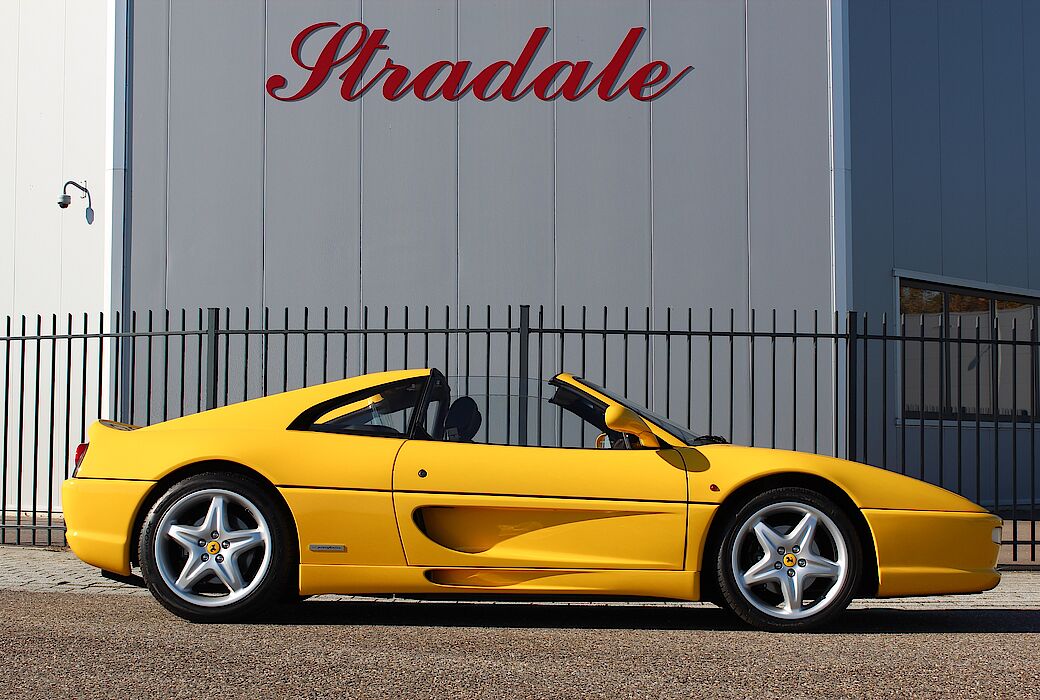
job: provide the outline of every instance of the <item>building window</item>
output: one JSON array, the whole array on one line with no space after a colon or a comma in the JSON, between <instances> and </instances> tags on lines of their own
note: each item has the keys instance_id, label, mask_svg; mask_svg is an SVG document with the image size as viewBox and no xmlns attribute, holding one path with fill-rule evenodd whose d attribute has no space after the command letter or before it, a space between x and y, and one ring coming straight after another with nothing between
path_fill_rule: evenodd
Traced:
<instances>
[{"instance_id":1,"label":"building window","mask_svg":"<svg viewBox=\"0 0 1040 700\"><path fill-rule=\"evenodd\" d=\"M1036 361L1036 321L1039 300L908 280L901 280L899 302L905 339L902 344L903 416L910 419L1032 421L1037 414Z\"/></svg>"}]
</instances>

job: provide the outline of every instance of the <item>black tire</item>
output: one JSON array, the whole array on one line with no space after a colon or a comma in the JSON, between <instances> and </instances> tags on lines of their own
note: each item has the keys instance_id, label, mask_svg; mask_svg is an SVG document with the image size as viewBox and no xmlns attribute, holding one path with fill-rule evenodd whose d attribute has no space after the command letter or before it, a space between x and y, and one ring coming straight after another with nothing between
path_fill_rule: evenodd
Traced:
<instances>
[{"instance_id":1,"label":"black tire","mask_svg":"<svg viewBox=\"0 0 1040 700\"><path fill-rule=\"evenodd\" d=\"M286 599L288 594L298 595L298 579L295 574L298 558L295 534L287 508L270 489L245 476L236 473L220 472L191 476L173 485L155 503L143 521L138 554L143 578L153 596L168 610L185 619L195 622L226 622L248 619L268 611ZM234 564L243 581L249 578L236 599L222 604L217 593L206 599L206 604L197 604L185 597L200 598L209 594L200 591L200 587L214 588L219 581L215 574L208 575L181 594L164 578L163 569L171 576L176 562L160 565L159 556L169 563L182 549L185 562L193 556L205 557L201 550L214 543L199 541L200 552L191 552L191 547L176 543L169 537L160 535L159 526L174 508L201 507L211 491L227 492L227 499L242 499L256 509L260 519L238 502L229 500L228 520L234 518L244 529L262 522L266 523L266 541L240 556L234 556ZM256 568L252 579L238 560L250 557L249 566ZM212 560L223 562L224 551L217 551ZM200 506L182 505L191 503L193 494ZM235 595L229 587L225 587L228 597ZM186 510L188 519L196 511ZM224 539L224 550L229 547Z\"/></svg>"},{"instance_id":2,"label":"black tire","mask_svg":"<svg viewBox=\"0 0 1040 700\"><path fill-rule=\"evenodd\" d=\"M721 544L716 553L715 569L718 589L726 605L739 617L751 626L768 631L805 631L830 623L846 609L858 589L863 569L862 545L855 527L844 509L822 494L801 487L783 487L769 490L755 496L728 517L723 526ZM795 509L791 504L822 514L829 519L833 529L822 519L816 519L824 528L820 541L813 546L821 550L819 559L838 561L840 548L844 546L844 573L833 577L806 578L806 563L789 549L787 542L780 542L786 551L767 554L760 538L750 528L751 521L764 512L774 519L786 519L790 522L805 515ZM808 582L806 599L817 596L810 604L793 608L782 593L784 576L789 574L792 581ZM763 578L768 576L770 580L749 585L737 582L737 574L734 570L734 559L762 565ZM796 526L792 525L783 535L791 536ZM769 610L773 599L777 600L775 613ZM843 541L838 545L835 534ZM766 561L771 556L778 561ZM734 554L734 547L741 548Z\"/></svg>"}]
</instances>

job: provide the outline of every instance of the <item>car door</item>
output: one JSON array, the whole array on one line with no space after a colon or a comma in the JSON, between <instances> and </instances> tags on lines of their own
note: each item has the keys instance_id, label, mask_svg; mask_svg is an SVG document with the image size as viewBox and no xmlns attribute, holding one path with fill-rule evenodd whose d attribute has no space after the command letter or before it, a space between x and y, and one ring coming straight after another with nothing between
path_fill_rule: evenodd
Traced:
<instances>
[{"instance_id":1,"label":"car door","mask_svg":"<svg viewBox=\"0 0 1040 700\"><path fill-rule=\"evenodd\" d=\"M393 476L394 505L408 565L442 567L521 567L581 569L683 569L686 540L687 478L682 459L677 450L611 449L575 446L532 446L493 444L500 413L483 416L483 431L470 442L417 438L404 443L395 462ZM532 425L563 422L543 419L541 410L530 409ZM602 413L604 406L586 396L577 398ZM605 429L586 420L581 430L587 433ZM573 401L578 392L568 387L554 387ZM518 405L504 413L516 419ZM559 402L548 410L561 413ZM475 402L486 407L492 403L486 399ZM506 406L517 400L506 396Z\"/></svg>"},{"instance_id":2,"label":"car door","mask_svg":"<svg viewBox=\"0 0 1040 700\"><path fill-rule=\"evenodd\" d=\"M284 465L295 465L287 479L278 488L293 512L299 539L300 565L403 565L404 561L391 493L391 473L395 456L407 440L428 381L428 374L411 372L390 381L363 387L318 403L299 415L276 443L265 448L265 457ZM308 576L325 577L321 569L306 569Z\"/></svg>"}]
</instances>

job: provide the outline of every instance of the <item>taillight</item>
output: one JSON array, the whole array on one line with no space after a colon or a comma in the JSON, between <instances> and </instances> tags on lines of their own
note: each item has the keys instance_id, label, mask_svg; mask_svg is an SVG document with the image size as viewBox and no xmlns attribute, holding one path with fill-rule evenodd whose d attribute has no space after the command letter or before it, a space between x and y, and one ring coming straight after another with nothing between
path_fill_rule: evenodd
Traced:
<instances>
[{"instance_id":1,"label":"taillight","mask_svg":"<svg viewBox=\"0 0 1040 700\"><path fill-rule=\"evenodd\" d=\"M72 476L75 477L84 459L90 443L80 443L75 450L74 461L75 467Z\"/></svg>"}]
</instances>

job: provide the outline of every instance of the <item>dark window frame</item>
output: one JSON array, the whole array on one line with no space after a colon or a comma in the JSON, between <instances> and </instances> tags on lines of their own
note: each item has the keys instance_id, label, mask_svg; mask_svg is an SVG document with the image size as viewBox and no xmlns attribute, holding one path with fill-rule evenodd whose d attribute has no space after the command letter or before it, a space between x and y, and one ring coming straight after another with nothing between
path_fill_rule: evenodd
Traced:
<instances>
[{"instance_id":1,"label":"dark window frame","mask_svg":"<svg viewBox=\"0 0 1040 700\"><path fill-rule=\"evenodd\" d=\"M306 409L287 426L287 430L367 437L373 437L395 439L412 439L420 413L424 410L431 380L433 376L431 373L426 375L419 375L371 386L325 400ZM413 414L409 419L409 423L406 433L402 435L381 435L352 429L330 428L315 425L315 421L323 415L335 409L363 399L367 396L392 388L409 385L420 381L424 383L419 395L419 400L413 408Z\"/></svg>"},{"instance_id":2,"label":"dark window frame","mask_svg":"<svg viewBox=\"0 0 1040 700\"><path fill-rule=\"evenodd\" d=\"M903 287L941 293L942 304L942 334L924 338L941 344L942 378L939 389L940 411L907 410L905 359L900 362L901 374L899 381L903 393L900 402L900 414L905 421L942 421L973 420L977 417L987 422L1028 424L1040 422L1040 376L1040 352L1033 351L1026 369L1032 364L1032 377L1028 415L1016 415L1014 405L1008 415L1001 412L999 402L999 349L1002 344L997 332L997 303L1003 301L1018 303L1031 309L1032 324L1024 337L1019 331L1016 343L1027 342L1037 346L1040 321L1040 299L1028 296L902 277L898 277L897 302L902 334L901 350L906 344L921 341L905 323L905 314L902 309L902 291ZM981 340L981 346L990 346L990 411L982 412L976 395L976 411L962 411L952 405L953 391L952 361L950 354L957 342L974 347L975 341L974 335L964 335L962 327L960 339L954 334L950 321L949 294L979 298L987 300L988 329L989 337Z\"/></svg>"}]
</instances>

